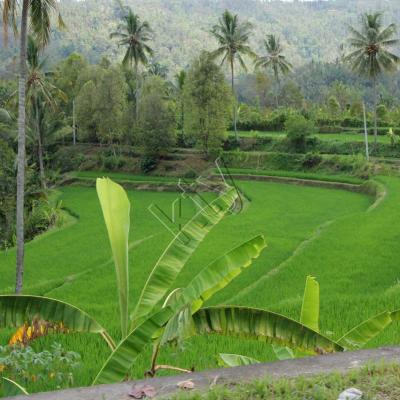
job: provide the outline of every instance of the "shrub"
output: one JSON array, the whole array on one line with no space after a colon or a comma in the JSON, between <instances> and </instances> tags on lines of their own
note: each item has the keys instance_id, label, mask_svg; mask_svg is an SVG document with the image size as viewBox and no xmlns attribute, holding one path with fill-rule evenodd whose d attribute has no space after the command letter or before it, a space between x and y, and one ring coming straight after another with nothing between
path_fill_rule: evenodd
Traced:
<instances>
[{"instance_id":1,"label":"shrub","mask_svg":"<svg viewBox=\"0 0 400 400\"><path fill-rule=\"evenodd\" d=\"M195 179L199 176L197 174L194 170L190 170L188 171L184 174L184 178L189 179Z\"/></svg>"},{"instance_id":2,"label":"shrub","mask_svg":"<svg viewBox=\"0 0 400 400\"><path fill-rule=\"evenodd\" d=\"M61 223L62 214L61 211L62 207L61 203L54 205L50 204L50 202L42 199L33 200L31 205L31 209L27 212L25 226L25 232L26 240L31 240L37 235L45 231L51 227L57 224Z\"/></svg>"},{"instance_id":3,"label":"shrub","mask_svg":"<svg viewBox=\"0 0 400 400\"><path fill-rule=\"evenodd\" d=\"M246 105L241 105L241 109L238 117L237 126L238 130L249 131L283 131L285 126L286 118L292 113L291 109L281 110L275 111L267 117L260 109ZM232 125L230 128L233 129Z\"/></svg>"},{"instance_id":4,"label":"shrub","mask_svg":"<svg viewBox=\"0 0 400 400\"><path fill-rule=\"evenodd\" d=\"M283 131L285 127L286 123L288 119L288 115L286 112L282 111L271 115L267 123L266 130L273 131Z\"/></svg>"},{"instance_id":5,"label":"shrub","mask_svg":"<svg viewBox=\"0 0 400 400\"><path fill-rule=\"evenodd\" d=\"M312 120L307 120L304 116L297 114L288 117L285 124L285 128L287 132L287 137L290 143L294 146L296 150L304 150L306 142L306 137L310 135L315 132L315 126Z\"/></svg>"},{"instance_id":6,"label":"shrub","mask_svg":"<svg viewBox=\"0 0 400 400\"><path fill-rule=\"evenodd\" d=\"M228 138L224 141L223 146L223 150L228 151L236 149L240 147L241 145L241 140L236 140L236 138L232 136L228 136Z\"/></svg>"},{"instance_id":7,"label":"shrub","mask_svg":"<svg viewBox=\"0 0 400 400\"><path fill-rule=\"evenodd\" d=\"M104 167L106 170L113 171L117 170L121 168L125 165L125 160L123 157L119 156L115 156L111 155L112 156L108 156L104 157L103 162Z\"/></svg>"},{"instance_id":8,"label":"shrub","mask_svg":"<svg viewBox=\"0 0 400 400\"><path fill-rule=\"evenodd\" d=\"M302 164L303 167L307 169L312 169L320 165L323 160L322 156L318 154L312 153L307 153L304 157Z\"/></svg>"},{"instance_id":9,"label":"shrub","mask_svg":"<svg viewBox=\"0 0 400 400\"><path fill-rule=\"evenodd\" d=\"M31 347L9 346L0 346L0 357L1 375L15 380L24 385L30 382L41 382L46 383L50 381L54 381L59 385L66 387L73 385L73 371L80 367L81 356L78 353L64 350L60 344L54 343L49 351L35 352Z\"/></svg>"},{"instance_id":10,"label":"shrub","mask_svg":"<svg viewBox=\"0 0 400 400\"><path fill-rule=\"evenodd\" d=\"M141 158L140 163L140 167L143 173L148 173L155 169L157 165L158 160L152 156L150 155L145 155Z\"/></svg>"},{"instance_id":11,"label":"shrub","mask_svg":"<svg viewBox=\"0 0 400 400\"><path fill-rule=\"evenodd\" d=\"M363 127L364 123L362 119L354 117L345 117L341 123L341 126L344 127L359 128Z\"/></svg>"},{"instance_id":12,"label":"shrub","mask_svg":"<svg viewBox=\"0 0 400 400\"><path fill-rule=\"evenodd\" d=\"M85 156L81 153L77 152L76 148L71 146L69 147L64 147L59 149L54 155L53 162L55 169L59 169L62 173L66 172L80 169L81 164L85 161Z\"/></svg>"}]
</instances>

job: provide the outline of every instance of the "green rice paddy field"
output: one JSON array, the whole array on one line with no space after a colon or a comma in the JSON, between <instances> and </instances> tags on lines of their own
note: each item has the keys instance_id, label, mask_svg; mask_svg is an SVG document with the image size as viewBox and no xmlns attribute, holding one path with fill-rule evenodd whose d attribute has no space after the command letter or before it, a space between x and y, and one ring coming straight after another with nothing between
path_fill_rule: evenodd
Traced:
<instances>
[{"instance_id":1,"label":"green rice paddy field","mask_svg":"<svg viewBox=\"0 0 400 400\"><path fill-rule=\"evenodd\" d=\"M349 132L337 133L318 133L314 135L314 136L323 141L353 142L364 142L364 133ZM257 137L255 136L263 137L282 138L286 137L286 133L282 131L271 132L257 131L238 131L238 135L241 137ZM390 144L390 138L385 135L379 135L377 138L378 142L381 143ZM375 138L370 132L369 136L369 140L372 144ZM234 132L229 132L229 135L234 136Z\"/></svg>"},{"instance_id":2,"label":"green rice paddy field","mask_svg":"<svg viewBox=\"0 0 400 400\"><path fill-rule=\"evenodd\" d=\"M212 303L246 305L271 309L298 319L306 275L313 275L318 279L321 289L321 330L336 337L365 319L382 311L400 308L400 261L399 254L400 232L400 179L396 177L379 177L379 181L386 187L386 197L372 208L375 199L362 194L339 190L274 183L240 181L239 186L251 201L241 214L228 216L211 232L178 278L176 286L181 286L210 261L243 241L261 233L265 235L269 246L254 264L214 298ZM113 263L100 208L94 187L62 187L60 194L63 204L79 216L73 223L49 232L26 245L25 293L54 297L77 305L95 317L118 339L119 326L116 288ZM132 307L138 299L139 292L158 257L171 239L170 235L146 209L154 202L167 212L179 194L129 191L132 207L130 264L131 300ZM183 351L168 347L162 351L160 362L199 369L216 367L216 356L219 352L244 354L266 361L274 358L270 347L262 343L216 337L198 337L188 341ZM45 348L55 341L63 344L67 349L79 352L83 358L83 365L75 377L75 385L89 385L109 353L107 347L98 336L73 334L42 339L34 343L35 348ZM7 294L13 292L15 252L10 250L0 253L0 291ZM400 344L400 326L395 323L369 345ZM149 365L150 349L137 362L132 371L132 377L141 377ZM183 208L184 216L188 218L196 211L190 200L186 200ZM11 331L1 331L0 342L6 344ZM42 383L40 387L32 383L32 390L52 389Z\"/></svg>"}]
</instances>

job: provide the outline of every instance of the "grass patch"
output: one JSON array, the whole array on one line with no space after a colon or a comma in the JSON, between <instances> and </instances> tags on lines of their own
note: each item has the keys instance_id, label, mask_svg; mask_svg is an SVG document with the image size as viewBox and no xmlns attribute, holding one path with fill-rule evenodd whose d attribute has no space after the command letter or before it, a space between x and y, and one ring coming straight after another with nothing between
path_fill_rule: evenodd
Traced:
<instances>
[{"instance_id":1,"label":"grass patch","mask_svg":"<svg viewBox=\"0 0 400 400\"><path fill-rule=\"evenodd\" d=\"M286 171L282 170L262 170L243 168L229 168L229 173L237 175L251 175L266 176L281 177L301 179L314 180L330 182L338 182L354 184L361 184L365 182L365 180L347 175L341 174L326 174L307 172Z\"/></svg>"},{"instance_id":2,"label":"grass patch","mask_svg":"<svg viewBox=\"0 0 400 400\"><path fill-rule=\"evenodd\" d=\"M331 374L312 377L302 377L294 379L284 379L274 380L270 379L258 380L248 383L235 385L230 387L218 386L205 393L180 394L173 397L174 400L246 400L250 399L257 400L302 400L306 399L321 400L337 400L341 392L351 387L355 387L363 392L363 400L394 400L400 398L400 365L384 366L386 365L375 366L371 365L358 370L352 371L346 374Z\"/></svg>"}]
</instances>

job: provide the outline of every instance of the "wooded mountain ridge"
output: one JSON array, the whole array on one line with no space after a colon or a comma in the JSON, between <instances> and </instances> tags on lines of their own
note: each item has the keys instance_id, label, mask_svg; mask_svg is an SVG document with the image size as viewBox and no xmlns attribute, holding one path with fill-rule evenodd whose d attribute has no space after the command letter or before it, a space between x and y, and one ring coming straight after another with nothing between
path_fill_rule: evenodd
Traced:
<instances>
[{"instance_id":1,"label":"wooded mountain ridge","mask_svg":"<svg viewBox=\"0 0 400 400\"><path fill-rule=\"evenodd\" d=\"M348 25L357 23L361 13L379 10L384 12L386 23L400 21L400 2L396 0L337 0L300 2L249 0L126 0L122 2L132 7L135 12L150 23L154 31L154 40L153 45L156 61L166 66L171 75L180 69L187 67L200 50L215 48L215 42L209 34L210 29L224 10L228 9L239 15L241 19L250 21L254 26L254 34L251 41L255 51L261 53L263 39L269 32L280 36L288 58L296 67L311 61L335 61L344 51L342 47L348 34ZM67 26L65 31L53 31L51 43L46 50L50 63L59 61L73 52L81 53L91 62L97 62L106 55L113 63L121 60L123 52L109 36L119 23L121 8L116 0L60 0L62 14ZM0 75L13 70L13 64L17 53L15 43L11 42L8 46L3 46L2 29L0 35L2 42L0 50Z\"/></svg>"}]
</instances>

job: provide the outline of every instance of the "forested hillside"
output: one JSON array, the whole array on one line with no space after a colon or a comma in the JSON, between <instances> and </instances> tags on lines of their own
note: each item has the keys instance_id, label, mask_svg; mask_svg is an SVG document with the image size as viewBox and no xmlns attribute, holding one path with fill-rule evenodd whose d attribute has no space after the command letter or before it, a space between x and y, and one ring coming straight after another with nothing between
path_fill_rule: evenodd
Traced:
<instances>
[{"instance_id":1,"label":"forested hillside","mask_svg":"<svg viewBox=\"0 0 400 400\"><path fill-rule=\"evenodd\" d=\"M340 46L345 40L347 33L347 25L356 23L361 13L378 9L384 11L387 22L395 22L400 20L400 1L396 0L337 0L306 2L291 2L251 0L128 0L126 4L132 6L135 11L151 23L154 33L154 46L157 60L167 66L171 75L180 68L186 67L200 50L214 47L214 43L208 32L211 26L224 9L228 8L254 24L253 46L256 51L260 50L263 36L267 33L274 33L281 36L288 57L294 65L298 66L312 60L334 61L343 51ZM55 62L74 52L81 53L92 62L97 62L104 56L120 61L122 53L109 38L109 34L116 27L121 11L117 0L60 0L62 13L68 28L62 32L54 31L52 42L47 52L51 61ZM0 74L12 70L13 58L16 53L12 43L5 49L2 42L0 53Z\"/></svg>"}]
</instances>

